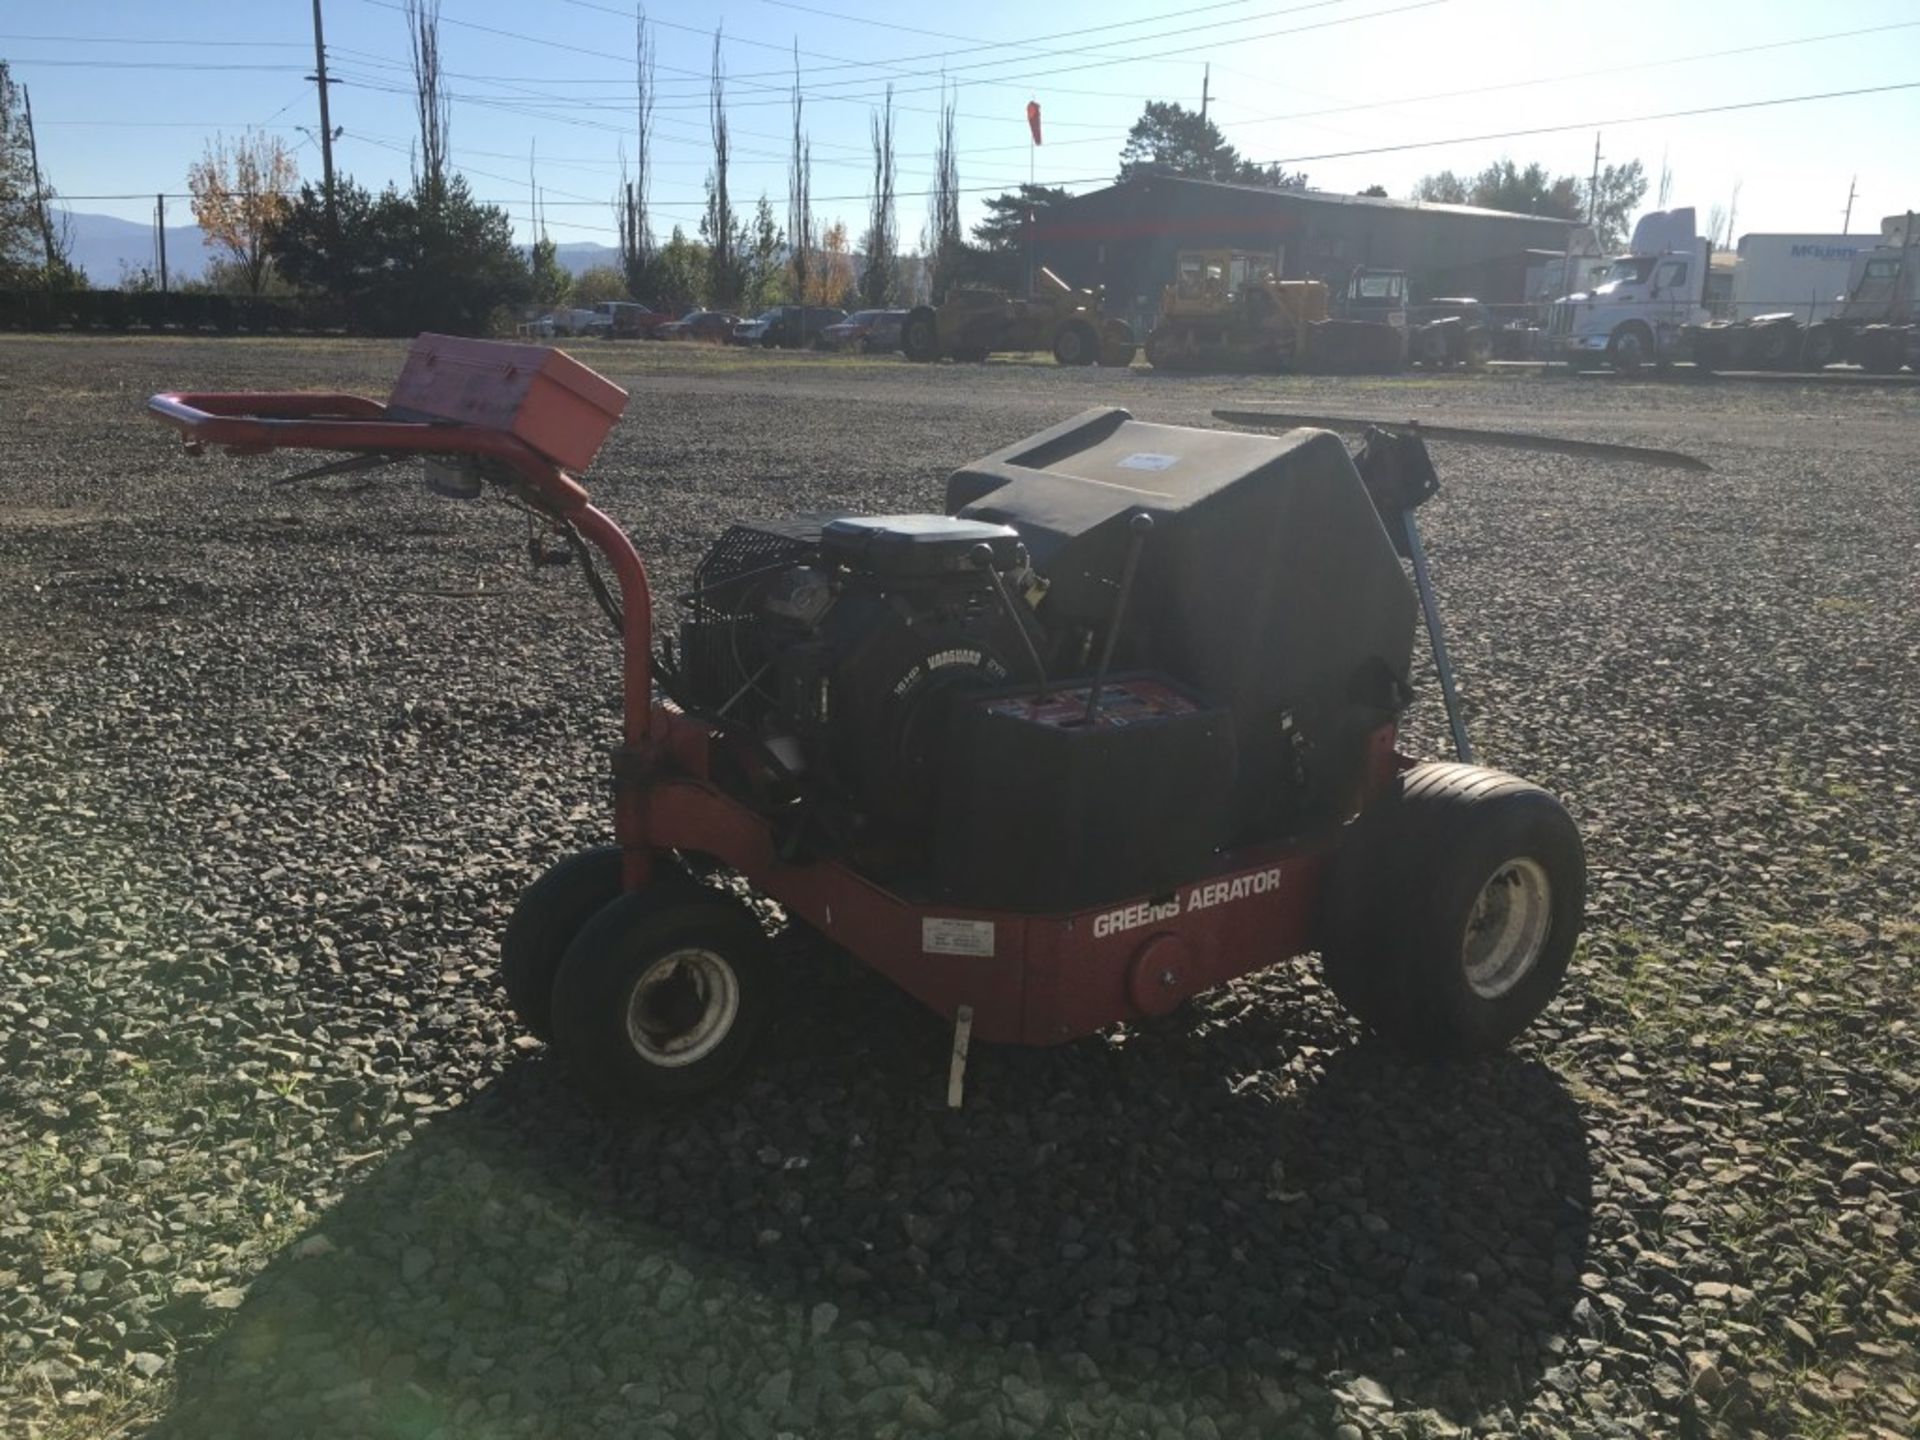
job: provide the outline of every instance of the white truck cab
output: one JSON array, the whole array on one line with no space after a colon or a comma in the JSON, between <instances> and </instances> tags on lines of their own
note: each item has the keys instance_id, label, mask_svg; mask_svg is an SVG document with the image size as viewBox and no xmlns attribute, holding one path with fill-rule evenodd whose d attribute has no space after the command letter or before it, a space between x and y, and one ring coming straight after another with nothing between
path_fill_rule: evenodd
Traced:
<instances>
[{"instance_id":1,"label":"white truck cab","mask_svg":"<svg viewBox=\"0 0 1920 1440\"><path fill-rule=\"evenodd\" d=\"M1709 242L1697 236L1693 208L1648 213L1636 224L1629 251L1614 258L1592 289L1555 301L1550 315L1548 337L1551 354L1577 367L1606 363L1627 374L1648 363L1666 363L1679 357L1685 342L1685 327L1705 323L1709 317L1704 303L1710 254Z\"/></svg>"}]
</instances>

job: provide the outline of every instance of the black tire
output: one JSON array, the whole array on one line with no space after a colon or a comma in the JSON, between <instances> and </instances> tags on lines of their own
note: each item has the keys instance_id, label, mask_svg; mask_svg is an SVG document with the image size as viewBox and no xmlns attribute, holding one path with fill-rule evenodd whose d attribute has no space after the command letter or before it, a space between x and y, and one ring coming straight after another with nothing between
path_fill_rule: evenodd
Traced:
<instances>
[{"instance_id":1,"label":"black tire","mask_svg":"<svg viewBox=\"0 0 1920 1440\"><path fill-rule=\"evenodd\" d=\"M1790 361L1793 349L1793 332L1785 325L1767 326L1758 338L1757 349L1757 359L1760 366L1769 370L1790 368Z\"/></svg>"},{"instance_id":2,"label":"black tire","mask_svg":"<svg viewBox=\"0 0 1920 1440\"><path fill-rule=\"evenodd\" d=\"M937 314L931 307L921 306L911 312L902 327L901 342L903 352L908 360L923 363L937 360L939 352L938 325Z\"/></svg>"},{"instance_id":3,"label":"black tire","mask_svg":"<svg viewBox=\"0 0 1920 1440\"><path fill-rule=\"evenodd\" d=\"M1866 372L1877 375L1890 375L1898 372L1904 362L1905 338L1894 331L1870 331L1862 332L1854 346L1856 360Z\"/></svg>"},{"instance_id":4,"label":"black tire","mask_svg":"<svg viewBox=\"0 0 1920 1440\"><path fill-rule=\"evenodd\" d=\"M1628 322L1615 331L1609 342L1607 357L1616 374L1633 375L1655 358L1653 335L1639 322Z\"/></svg>"},{"instance_id":5,"label":"black tire","mask_svg":"<svg viewBox=\"0 0 1920 1440\"><path fill-rule=\"evenodd\" d=\"M513 1010L527 1030L544 1041L551 1038L551 997L554 980L567 948L589 919L621 894L621 850L610 846L586 851L559 861L524 891L501 938L499 976Z\"/></svg>"},{"instance_id":6,"label":"black tire","mask_svg":"<svg viewBox=\"0 0 1920 1440\"><path fill-rule=\"evenodd\" d=\"M1078 367L1092 364L1097 357L1099 346L1097 337L1089 325L1078 322L1063 327L1057 334L1053 347L1053 354L1057 363L1063 366Z\"/></svg>"},{"instance_id":7,"label":"black tire","mask_svg":"<svg viewBox=\"0 0 1920 1440\"><path fill-rule=\"evenodd\" d=\"M1585 892L1584 853L1577 830L1564 809L1547 791L1514 777L1472 765L1421 764L1356 822L1332 864L1324 915L1322 953L1327 981L1353 1015L1396 1046L1427 1057L1466 1058L1502 1050L1545 1008L1563 981L1582 922ZM1488 927L1497 917L1501 930L1489 936Z\"/></svg>"},{"instance_id":8,"label":"black tire","mask_svg":"<svg viewBox=\"0 0 1920 1440\"><path fill-rule=\"evenodd\" d=\"M746 908L713 892L656 888L624 895L597 913L577 935L563 960L552 992L554 1044L562 1061L582 1088L602 1104L621 1109L649 1101L687 1100L714 1090L737 1074L770 1015L774 975L764 931Z\"/></svg>"},{"instance_id":9,"label":"black tire","mask_svg":"<svg viewBox=\"0 0 1920 1440\"><path fill-rule=\"evenodd\" d=\"M1805 333L1801 354L1801 363L1804 369L1810 372L1819 372L1836 359L1838 349L1837 336L1832 326L1815 325Z\"/></svg>"}]
</instances>

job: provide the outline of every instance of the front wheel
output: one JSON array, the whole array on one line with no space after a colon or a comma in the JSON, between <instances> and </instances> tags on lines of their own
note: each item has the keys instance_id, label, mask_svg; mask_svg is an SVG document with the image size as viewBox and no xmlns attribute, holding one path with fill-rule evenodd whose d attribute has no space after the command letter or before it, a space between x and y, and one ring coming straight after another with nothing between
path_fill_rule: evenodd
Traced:
<instances>
[{"instance_id":1,"label":"front wheel","mask_svg":"<svg viewBox=\"0 0 1920 1440\"><path fill-rule=\"evenodd\" d=\"M569 946L553 988L553 1034L560 1058L583 1089L608 1106L689 1099L714 1090L738 1072L770 1014L774 975L763 930L747 909L715 893L691 892L662 905L648 891L622 896L595 915Z\"/></svg>"},{"instance_id":2,"label":"front wheel","mask_svg":"<svg viewBox=\"0 0 1920 1440\"><path fill-rule=\"evenodd\" d=\"M1418 1054L1464 1058L1498 1051L1519 1034L1553 998L1563 981L1582 922L1585 892L1584 854L1578 832L1564 809L1547 791L1514 777L1467 764L1420 765L1403 777L1397 794L1381 799L1354 823L1330 874L1322 952L1328 982L1350 1012L1387 1040Z\"/></svg>"},{"instance_id":3,"label":"front wheel","mask_svg":"<svg viewBox=\"0 0 1920 1440\"><path fill-rule=\"evenodd\" d=\"M1637 324L1623 326L1612 335L1608 348L1608 357L1613 369L1623 375L1635 375L1652 357L1653 346L1650 334Z\"/></svg>"}]
</instances>

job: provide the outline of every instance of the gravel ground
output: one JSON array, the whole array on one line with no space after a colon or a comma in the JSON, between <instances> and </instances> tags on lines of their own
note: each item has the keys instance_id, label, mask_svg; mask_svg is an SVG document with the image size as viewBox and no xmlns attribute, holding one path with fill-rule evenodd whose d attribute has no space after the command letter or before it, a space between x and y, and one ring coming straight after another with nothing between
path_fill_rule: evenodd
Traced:
<instances>
[{"instance_id":1,"label":"gravel ground","mask_svg":"<svg viewBox=\"0 0 1920 1440\"><path fill-rule=\"evenodd\" d=\"M1583 824L1593 876L1589 930L1565 994L1510 1056L1475 1068L1416 1068L1360 1040L1305 961L1279 967L1168 1018L1051 1052L977 1050L964 1111L943 1109L943 1032L888 986L849 970L808 970L752 1079L713 1104L614 1126L585 1109L508 1019L492 978L495 939L519 889L555 857L608 836L602 757L614 720L614 651L571 573L516 564L517 516L392 485L270 485L285 461L188 460L139 406L158 387L343 387L383 394L402 353L392 344L6 338L0 346L0 1430L10 1435L965 1437L1915 1435L1920 1402L1919 764L1910 739L1920 728L1920 391L1862 385L1627 385L1530 374L1384 381L1230 380L596 346L590 356L635 393L594 481L672 591L727 518L823 507L934 509L949 468L1095 402L1199 424L1210 404L1253 400L1676 445L1714 462L1706 477L1454 446L1435 448L1449 489L1422 515L1482 756L1556 789ZM1445 732L1429 685L1410 728L1432 754Z\"/></svg>"}]
</instances>

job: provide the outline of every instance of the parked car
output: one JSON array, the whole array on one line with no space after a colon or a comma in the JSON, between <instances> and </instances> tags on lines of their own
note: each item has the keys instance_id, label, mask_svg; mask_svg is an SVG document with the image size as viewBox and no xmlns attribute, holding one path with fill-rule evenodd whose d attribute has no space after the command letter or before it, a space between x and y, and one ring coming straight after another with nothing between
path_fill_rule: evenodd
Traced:
<instances>
[{"instance_id":1,"label":"parked car","mask_svg":"<svg viewBox=\"0 0 1920 1440\"><path fill-rule=\"evenodd\" d=\"M821 343L827 348L865 353L884 353L898 350L901 345L901 330L908 311L872 309L854 312L841 321L826 327L820 332Z\"/></svg>"},{"instance_id":2,"label":"parked car","mask_svg":"<svg viewBox=\"0 0 1920 1440\"><path fill-rule=\"evenodd\" d=\"M693 310L679 320L662 325L657 332L660 338L670 340L695 340L713 343L726 343L741 324L740 317L731 313L706 310Z\"/></svg>"},{"instance_id":3,"label":"parked car","mask_svg":"<svg viewBox=\"0 0 1920 1440\"><path fill-rule=\"evenodd\" d=\"M595 309L559 307L542 316L535 326L537 333L543 336L564 335L574 336L595 335L606 336L611 330L612 318Z\"/></svg>"},{"instance_id":4,"label":"parked car","mask_svg":"<svg viewBox=\"0 0 1920 1440\"><path fill-rule=\"evenodd\" d=\"M845 311L832 307L781 305L768 310L739 326L733 336L733 343L762 346L768 348L803 348L816 342L824 330L845 319Z\"/></svg>"},{"instance_id":5,"label":"parked car","mask_svg":"<svg viewBox=\"0 0 1920 1440\"><path fill-rule=\"evenodd\" d=\"M607 318L608 333L612 338L655 338L662 327L673 322L674 316L636 302L606 301L594 305L595 312Z\"/></svg>"}]
</instances>

